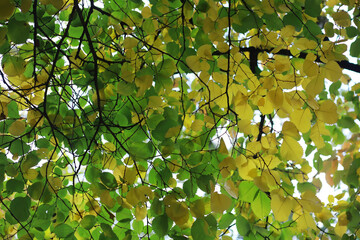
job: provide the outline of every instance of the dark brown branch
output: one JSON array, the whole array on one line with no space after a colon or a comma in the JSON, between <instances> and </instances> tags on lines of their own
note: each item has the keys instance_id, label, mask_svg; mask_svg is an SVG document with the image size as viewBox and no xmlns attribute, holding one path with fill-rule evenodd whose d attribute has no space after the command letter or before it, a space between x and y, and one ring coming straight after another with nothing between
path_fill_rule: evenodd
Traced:
<instances>
[{"instance_id":1,"label":"dark brown branch","mask_svg":"<svg viewBox=\"0 0 360 240\"><path fill-rule=\"evenodd\" d=\"M360 73L360 65L352 63L346 60L341 60L343 61L336 61L339 65L341 68L355 72ZM274 49L274 48L265 49L261 49L253 47L246 47L244 48L239 48L240 52L249 52L251 56L251 54L255 54L263 52L271 53ZM305 59L307 53L303 52L295 56L291 54L290 50L285 49L281 49L281 50L273 54L288 56ZM224 53L218 52L220 51L216 51L212 53L214 54L212 55L221 55L228 54L228 52ZM324 63L321 60L319 55L315 61L320 63Z\"/></svg>"}]
</instances>

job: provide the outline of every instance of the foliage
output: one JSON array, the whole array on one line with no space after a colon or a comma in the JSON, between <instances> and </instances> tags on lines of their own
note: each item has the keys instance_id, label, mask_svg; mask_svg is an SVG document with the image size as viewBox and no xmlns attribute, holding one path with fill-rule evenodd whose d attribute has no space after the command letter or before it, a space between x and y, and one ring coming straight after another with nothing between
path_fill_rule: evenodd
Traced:
<instances>
[{"instance_id":1,"label":"foliage","mask_svg":"<svg viewBox=\"0 0 360 240\"><path fill-rule=\"evenodd\" d=\"M360 83L341 72L343 68L360 73L360 67L347 60L347 43L351 57L360 57L360 7L357 0L150 0L148 4L139 0L2 0L0 4L0 48L1 58L0 132L0 236L4 239L60 239L231 239L240 236L246 239L324 239L354 239L360 236L360 211L359 180L360 168L359 101ZM343 194L329 196L329 204L322 203L317 195L323 184L319 179L324 174L329 185L343 189Z\"/></svg>"}]
</instances>

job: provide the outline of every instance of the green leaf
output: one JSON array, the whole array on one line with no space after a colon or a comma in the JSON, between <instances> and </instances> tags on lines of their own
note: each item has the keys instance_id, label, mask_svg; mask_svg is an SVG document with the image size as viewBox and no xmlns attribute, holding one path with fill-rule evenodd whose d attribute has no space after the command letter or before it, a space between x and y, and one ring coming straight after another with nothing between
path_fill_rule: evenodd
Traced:
<instances>
[{"instance_id":1,"label":"green leaf","mask_svg":"<svg viewBox=\"0 0 360 240\"><path fill-rule=\"evenodd\" d=\"M108 172L102 172L100 176L100 178L103 184L109 188L112 189L116 188L118 185L116 179L114 175Z\"/></svg>"},{"instance_id":2,"label":"green leaf","mask_svg":"<svg viewBox=\"0 0 360 240\"><path fill-rule=\"evenodd\" d=\"M269 215L269 214L271 210L271 202L270 198L264 193L265 192L259 191L253 202L251 204L251 208L256 216L261 219Z\"/></svg>"},{"instance_id":3,"label":"green leaf","mask_svg":"<svg viewBox=\"0 0 360 240\"><path fill-rule=\"evenodd\" d=\"M305 3L305 13L312 17L316 17L320 16L321 10L321 8L322 0L306 0Z\"/></svg>"},{"instance_id":4,"label":"green leaf","mask_svg":"<svg viewBox=\"0 0 360 240\"><path fill-rule=\"evenodd\" d=\"M32 223L33 226L40 231L45 231L50 226L53 215L55 210L55 205L43 204L37 208L36 215Z\"/></svg>"},{"instance_id":5,"label":"green leaf","mask_svg":"<svg viewBox=\"0 0 360 240\"><path fill-rule=\"evenodd\" d=\"M307 38L311 40L318 41L319 38L318 38L322 33L321 29L320 29L319 25L314 22L310 20L308 20L305 25L303 29L304 35Z\"/></svg>"},{"instance_id":6,"label":"green leaf","mask_svg":"<svg viewBox=\"0 0 360 240\"><path fill-rule=\"evenodd\" d=\"M62 223L58 225L53 229L55 230L53 230L57 237L61 238L65 238L70 236L70 235L74 233L74 229L67 224L63 223Z\"/></svg>"},{"instance_id":7,"label":"green leaf","mask_svg":"<svg viewBox=\"0 0 360 240\"><path fill-rule=\"evenodd\" d=\"M30 146L25 143L25 142L20 139L16 139L15 141L11 143L10 148L10 152L19 156L23 155L28 152L29 152L30 148Z\"/></svg>"},{"instance_id":8,"label":"green leaf","mask_svg":"<svg viewBox=\"0 0 360 240\"><path fill-rule=\"evenodd\" d=\"M7 190L10 194L14 192L18 192L21 193L23 191L24 187L24 182L16 179L11 179L6 182L6 188Z\"/></svg>"},{"instance_id":9,"label":"green leaf","mask_svg":"<svg viewBox=\"0 0 360 240\"><path fill-rule=\"evenodd\" d=\"M215 236L212 235L211 232L208 222L203 219L197 219L193 224L191 228L191 236L192 236L194 240L208 240L215 239Z\"/></svg>"},{"instance_id":10,"label":"green leaf","mask_svg":"<svg viewBox=\"0 0 360 240\"><path fill-rule=\"evenodd\" d=\"M146 143L140 142L133 142L130 146L128 150L131 155L137 159L147 159L152 157L153 155L154 150L153 146L151 142Z\"/></svg>"},{"instance_id":11,"label":"green leaf","mask_svg":"<svg viewBox=\"0 0 360 240\"><path fill-rule=\"evenodd\" d=\"M249 235L251 231L251 227L248 220L247 220L242 216L239 214L236 218L236 228L237 230L241 236L247 236Z\"/></svg>"},{"instance_id":12,"label":"green leaf","mask_svg":"<svg viewBox=\"0 0 360 240\"><path fill-rule=\"evenodd\" d=\"M17 44L25 43L28 38L29 38L30 34L30 27L28 23L24 21L19 21L15 19L17 18L11 18L8 24L8 35L13 42Z\"/></svg>"},{"instance_id":13,"label":"green leaf","mask_svg":"<svg viewBox=\"0 0 360 240\"><path fill-rule=\"evenodd\" d=\"M256 194L259 190L259 189L253 182L249 181L242 181L239 185L239 198L240 200L252 203L254 201Z\"/></svg>"},{"instance_id":14,"label":"green leaf","mask_svg":"<svg viewBox=\"0 0 360 240\"><path fill-rule=\"evenodd\" d=\"M297 188L301 194L302 193L307 191L311 191L315 193L315 195L317 190L316 188L312 183L306 182L302 182L304 183L299 183L297 184Z\"/></svg>"},{"instance_id":15,"label":"green leaf","mask_svg":"<svg viewBox=\"0 0 360 240\"><path fill-rule=\"evenodd\" d=\"M185 139L183 139L180 143L180 153L185 156L186 156L192 153L194 148L194 144L193 141Z\"/></svg>"},{"instance_id":16,"label":"green leaf","mask_svg":"<svg viewBox=\"0 0 360 240\"><path fill-rule=\"evenodd\" d=\"M90 230L94 226L97 221L96 222L96 217L93 215L87 215L81 220L80 225L87 230Z\"/></svg>"},{"instance_id":17,"label":"green leaf","mask_svg":"<svg viewBox=\"0 0 360 240\"><path fill-rule=\"evenodd\" d=\"M169 228L169 219L165 213L164 215L162 215L155 217L152 223L152 227L154 231L158 236L160 238L165 237L163 236L167 235Z\"/></svg>"},{"instance_id":18,"label":"green leaf","mask_svg":"<svg viewBox=\"0 0 360 240\"><path fill-rule=\"evenodd\" d=\"M352 26L348 27L346 27L346 33L350 39L351 38L358 36L359 32L359 31L356 27Z\"/></svg>"},{"instance_id":19,"label":"green leaf","mask_svg":"<svg viewBox=\"0 0 360 240\"><path fill-rule=\"evenodd\" d=\"M210 175L202 175L198 178L197 179L197 184L200 189L205 192L209 194L211 191L211 184L213 184L215 182L213 177Z\"/></svg>"},{"instance_id":20,"label":"green leaf","mask_svg":"<svg viewBox=\"0 0 360 240\"><path fill-rule=\"evenodd\" d=\"M118 238L117 236L112 229L110 225L103 223L100 224L102 230L103 230L104 237L106 237L103 239L112 239L117 240Z\"/></svg>"},{"instance_id":21,"label":"green leaf","mask_svg":"<svg viewBox=\"0 0 360 240\"><path fill-rule=\"evenodd\" d=\"M221 229L225 229L229 227L235 219L237 217L231 213L227 213L225 214L224 214L221 218L219 222L219 228Z\"/></svg>"},{"instance_id":22,"label":"green leaf","mask_svg":"<svg viewBox=\"0 0 360 240\"><path fill-rule=\"evenodd\" d=\"M338 126L344 128L349 128L349 129L353 127L357 123L355 123L354 119L348 116L342 116L338 121Z\"/></svg>"},{"instance_id":23,"label":"green leaf","mask_svg":"<svg viewBox=\"0 0 360 240\"><path fill-rule=\"evenodd\" d=\"M351 44L350 49L350 55L353 57L359 57L360 55L360 38L358 38Z\"/></svg>"},{"instance_id":24,"label":"green leaf","mask_svg":"<svg viewBox=\"0 0 360 240\"><path fill-rule=\"evenodd\" d=\"M10 206L10 210L12 214L16 220L21 222L25 221L29 218L30 214L30 210L31 200L30 198L26 196L27 197L17 197L11 201Z\"/></svg>"}]
</instances>

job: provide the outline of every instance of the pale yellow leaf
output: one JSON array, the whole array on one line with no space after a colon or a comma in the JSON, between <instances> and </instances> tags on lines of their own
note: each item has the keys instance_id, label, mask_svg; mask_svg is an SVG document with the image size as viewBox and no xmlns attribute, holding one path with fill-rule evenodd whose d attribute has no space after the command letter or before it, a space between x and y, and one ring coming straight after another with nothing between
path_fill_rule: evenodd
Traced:
<instances>
[{"instance_id":1,"label":"pale yellow leaf","mask_svg":"<svg viewBox=\"0 0 360 240\"><path fill-rule=\"evenodd\" d=\"M312 115L309 109L307 107L304 111L304 109L295 109L290 115L290 119L294 124L300 132L305 133L309 131L311 126L311 123Z\"/></svg>"},{"instance_id":2,"label":"pale yellow leaf","mask_svg":"<svg viewBox=\"0 0 360 240\"><path fill-rule=\"evenodd\" d=\"M310 82L306 85L305 90L310 96L314 97L322 91L324 87L324 79L322 75L323 74L320 74L310 80Z\"/></svg>"},{"instance_id":3,"label":"pale yellow leaf","mask_svg":"<svg viewBox=\"0 0 360 240\"><path fill-rule=\"evenodd\" d=\"M297 140L300 140L300 135L298 130L294 124L293 122L287 121L283 124L282 129L282 134L284 134L284 135L292 137Z\"/></svg>"},{"instance_id":4,"label":"pale yellow leaf","mask_svg":"<svg viewBox=\"0 0 360 240\"><path fill-rule=\"evenodd\" d=\"M317 197L314 192L310 191L306 191L301 195L301 199L299 200L298 201L303 208L307 211L316 213L321 212L322 208L322 204L320 200Z\"/></svg>"},{"instance_id":5,"label":"pale yellow leaf","mask_svg":"<svg viewBox=\"0 0 360 240\"><path fill-rule=\"evenodd\" d=\"M325 74L326 78L333 82L335 82L339 80L341 78L342 74L342 69L337 62L333 61L330 61L326 63L325 68L326 69Z\"/></svg>"},{"instance_id":6,"label":"pale yellow leaf","mask_svg":"<svg viewBox=\"0 0 360 240\"><path fill-rule=\"evenodd\" d=\"M272 193L271 196L271 208L277 221L287 221L294 206L294 201L290 197L286 197L286 198L277 193Z\"/></svg>"},{"instance_id":7,"label":"pale yellow leaf","mask_svg":"<svg viewBox=\"0 0 360 240\"><path fill-rule=\"evenodd\" d=\"M284 97L282 89L279 87L275 89L269 91L267 95L267 99L269 99L275 108L279 108L283 105Z\"/></svg>"},{"instance_id":8,"label":"pale yellow leaf","mask_svg":"<svg viewBox=\"0 0 360 240\"><path fill-rule=\"evenodd\" d=\"M280 153L282 157L285 161L292 160L296 162L300 162L302 161L303 149L299 143L294 139L292 137L284 136L283 141L282 145L281 143Z\"/></svg>"},{"instance_id":9,"label":"pale yellow leaf","mask_svg":"<svg viewBox=\"0 0 360 240\"><path fill-rule=\"evenodd\" d=\"M325 126L324 122L317 121L311 129L310 137L314 143L317 148L319 149L325 146L324 139L323 141L322 135L327 135L331 134L329 132L325 127Z\"/></svg>"},{"instance_id":10,"label":"pale yellow leaf","mask_svg":"<svg viewBox=\"0 0 360 240\"><path fill-rule=\"evenodd\" d=\"M325 100L324 102L320 103L319 109L315 111L316 115L318 118L320 120L324 122L329 124L333 124L337 122L338 118L337 109L337 107L333 101L329 100Z\"/></svg>"},{"instance_id":11,"label":"pale yellow leaf","mask_svg":"<svg viewBox=\"0 0 360 240\"><path fill-rule=\"evenodd\" d=\"M313 218L308 212L305 212L296 220L297 224L297 228L302 231L305 231L310 229L317 230L316 224Z\"/></svg>"}]
</instances>

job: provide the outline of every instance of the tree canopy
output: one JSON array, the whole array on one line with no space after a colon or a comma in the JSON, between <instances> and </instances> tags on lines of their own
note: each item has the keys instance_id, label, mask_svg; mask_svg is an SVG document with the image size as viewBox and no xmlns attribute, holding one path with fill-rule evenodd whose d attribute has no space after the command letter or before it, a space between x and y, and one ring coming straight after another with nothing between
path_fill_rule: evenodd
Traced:
<instances>
[{"instance_id":1,"label":"tree canopy","mask_svg":"<svg viewBox=\"0 0 360 240\"><path fill-rule=\"evenodd\" d=\"M360 237L360 206L359 185L360 165L359 102L360 82L344 73L343 69L360 73L360 66L349 61L348 56L360 58L360 6L357 0L152 0L146 2L138 0L0 0L0 17L1 90L0 99L0 239L187 239L202 240L225 239L355 239ZM343 193L330 195L326 204L320 200L318 194L324 184Z\"/></svg>"}]
</instances>

